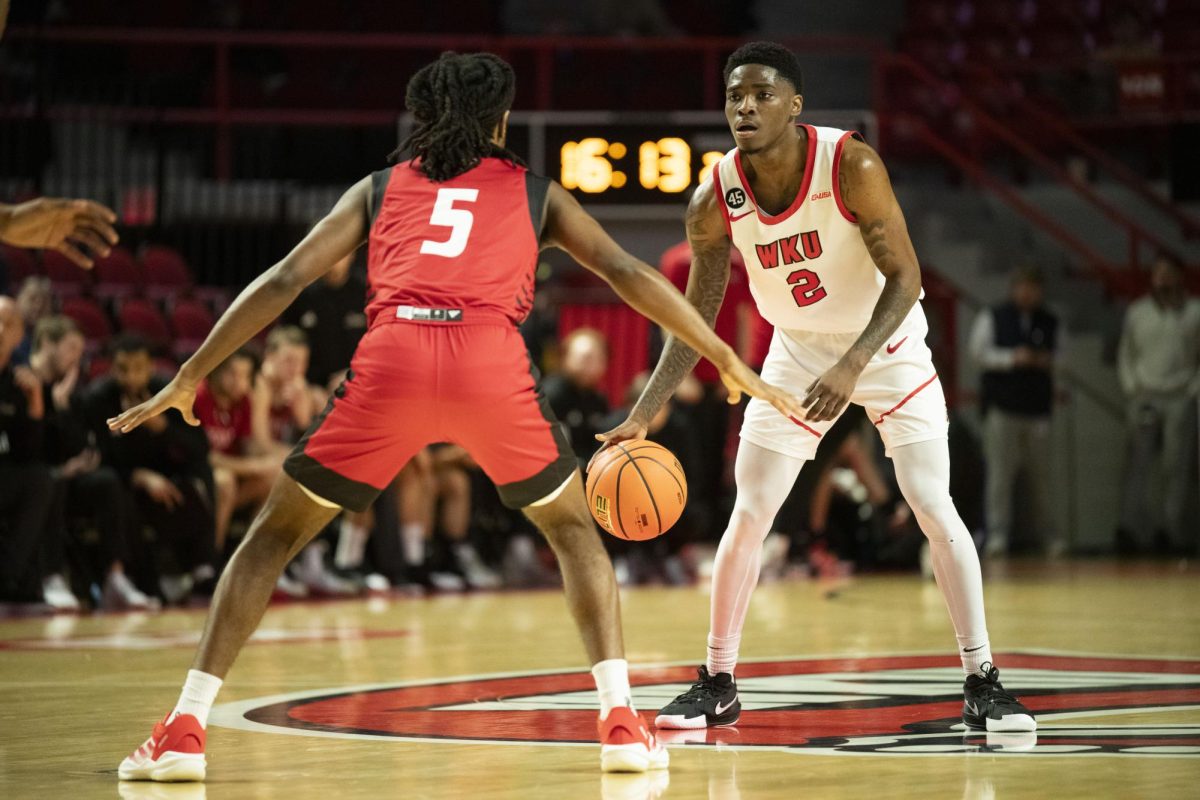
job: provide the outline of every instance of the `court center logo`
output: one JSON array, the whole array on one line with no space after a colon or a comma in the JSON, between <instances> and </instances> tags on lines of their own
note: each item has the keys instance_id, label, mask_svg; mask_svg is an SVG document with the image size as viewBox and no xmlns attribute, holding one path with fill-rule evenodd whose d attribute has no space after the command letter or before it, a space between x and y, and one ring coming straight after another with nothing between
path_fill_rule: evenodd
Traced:
<instances>
[{"instance_id":1,"label":"court center logo","mask_svg":"<svg viewBox=\"0 0 1200 800\"><path fill-rule=\"evenodd\" d=\"M737 671L743 715L735 727L693 731L659 731L667 744L779 750L798 754L931 756L977 752L1038 755L1100 755L1200 757L1200 660L1166 660L1015 653L998 656L1004 681L1040 719L1037 734L999 734L965 730L961 724L962 673L943 656L907 655L888 657L798 659L742 663ZM218 706L212 719L213 724L256 731L357 739L384 739L452 743L594 745L596 697L589 672L546 672L476 676L438 681L364 686L280 695ZM694 668L680 666L635 670L634 693L637 707L652 712L686 689L695 678Z\"/></svg>"}]
</instances>

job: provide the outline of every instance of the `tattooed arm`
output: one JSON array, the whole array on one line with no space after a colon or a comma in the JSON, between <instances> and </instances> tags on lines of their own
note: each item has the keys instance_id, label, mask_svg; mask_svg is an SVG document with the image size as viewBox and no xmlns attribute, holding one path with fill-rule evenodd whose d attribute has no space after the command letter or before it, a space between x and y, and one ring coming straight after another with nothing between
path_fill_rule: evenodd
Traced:
<instances>
[{"instance_id":1,"label":"tattooed arm","mask_svg":"<svg viewBox=\"0 0 1200 800\"><path fill-rule=\"evenodd\" d=\"M693 260L684 294L709 325L713 326L725 295L730 273L730 241L725 230L721 213L711 180L699 187L690 202L686 217L686 229ZM646 426L696 365L700 357L698 353L676 337L668 336L659 361L645 389L629 415L631 419Z\"/></svg>"},{"instance_id":2,"label":"tattooed arm","mask_svg":"<svg viewBox=\"0 0 1200 800\"><path fill-rule=\"evenodd\" d=\"M689 204L686 216L686 231L692 254L692 264L685 293L686 298L712 328L724 297L730 273L730 243L711 179L698 187ZM631 411L628 419L615 429L597 436L606 445L629 439L644 437L650 422L701 358L697 352L675 336L668 336L660 359L643 393Z\"/></svg>"},{"instance_id":3,"label":"tattooed arm","mask_svg":"<svg viewBox=\"0 0 1200 800\"><path fill-rule=\"evenodd\" d=\"M839 189L844 204L857 217L864 243L874 263L885 278L885 284L867 327L838 363L808 387L804 405L808 407L807 419L817 421L835 418L846 405L860 374L872 357L898 328L919 298L921 287L920 270L902 212L896 199L886 169L878 155L869 145L851 139L843 152L839 174Z\"/></svg>"}]
</instances>

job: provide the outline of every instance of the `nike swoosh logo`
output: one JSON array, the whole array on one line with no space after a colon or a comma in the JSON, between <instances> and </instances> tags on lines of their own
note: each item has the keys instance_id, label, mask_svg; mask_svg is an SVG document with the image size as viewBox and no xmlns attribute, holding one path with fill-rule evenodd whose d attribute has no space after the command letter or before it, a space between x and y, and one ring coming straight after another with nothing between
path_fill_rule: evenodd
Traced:
<instances>
[{"instance_id":1,"label":"nike swoosh logo","mask_svg":"<svg viewBox=\"0 0 1200 800\"><path fill-rule=\"evenodd\" d=\"M737 702L738 697L736 694L735 697L727 704L723 707L718 703L715 710L715 715L719 716L725 713L733 704Z\"/></svg>"},{"instance_id":2,"label":"nike swoosh logo","mask_svg":"<svg viewBox=\"0 0 1200 800\"><path fill-rule=\"evenodd\" d=\"M981 645L974 648L966 649L965 648L963 652L969 653L978 651L978 650L982 649L988 645Z\"/></svg>"},{"instance_id":3,"label":"nike swoosh logo","mask_svg":"<svg viewBox=\"0 0 1200 800\"><path fill-rule=\"evenodd\" d=\"M967 703L967 706L972 714L978 716L980 715L980 711L978 707L973 703Z\"/></svg>"},{"instance_id":4,"label":"nike swoosh logo","mask_svg":"<svg viewBox=\"0 0 1200 800\"><path fill-rule=\"evenodd\" d=\"M907 340L908 336L906 336L894 345L888 345L886 348L888 354L894 354L904 343Z\"/></svg>"},{"instance_id":5,"label":"nike swoosh logo","mask_svg":"<svg viewBox=\"0 0 1200 800\"><path fill-rule=\"evenodd\" d=\"M745 217L753 213L753 210L746 212L736 216L730 215L730 222L736 221Z\"/></svg>"}]
</instances>

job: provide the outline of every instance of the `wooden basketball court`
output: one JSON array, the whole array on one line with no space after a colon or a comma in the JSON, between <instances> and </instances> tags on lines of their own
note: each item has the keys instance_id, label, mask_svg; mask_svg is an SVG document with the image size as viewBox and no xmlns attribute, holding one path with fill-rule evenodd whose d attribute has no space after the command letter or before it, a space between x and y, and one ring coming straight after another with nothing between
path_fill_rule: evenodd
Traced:
<instances>
[{"instance_id":1,"label":"wooden basketball court","mask_svg":"<svg viewBox=\"0 0 1200 800\"><path fill-rule=\"evenodd\" d=\"M1006 685L1040 715L1038 736L967 734L954 727L962 700L950 625L936 586L911 576L853 578L841 584L794 582L763 585L753 599L738 679L745 712L737 727L674 739L669 775L601 776L596 745L577 743L592 735L594 692L561 596L551 591L279 605L272 608L229 678L209 727L209 782L201 785L119 784L114 769L175 700L203 620L203 612L16 619L0 622L0 798L622 798L673 798L914 797L923 798L1192 797L1200 772L1200 571L1194 565L1077 563L991 567L986 578L990 633ZM690 682L707 631L707 593L701 589L634 589L624 594L626 632L638 706L649 712Z\"/></svg>"}]
</instances>

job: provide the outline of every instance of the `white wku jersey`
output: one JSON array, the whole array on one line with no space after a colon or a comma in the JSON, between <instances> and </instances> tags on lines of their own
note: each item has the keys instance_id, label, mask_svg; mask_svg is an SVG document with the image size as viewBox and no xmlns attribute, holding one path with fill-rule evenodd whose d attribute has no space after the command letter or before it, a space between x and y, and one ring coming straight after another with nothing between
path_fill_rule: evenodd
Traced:
<instances>
[{"instance_id":1,"label":"white wku jersey","mask_svg":"<svg viewBox=\"0 0 1200 800\"><path fill-rule=\"evenodd\" d=\"M844 145L855 133L832 128L803 125L809 137L804 179L791 207L774 217L759 209L735 148L722 158L713 173L715 189L731 239L744 258L753 296L763 317L774 326L788 330L828 333L861 332L867 325L885 283L861 237L856 219L842 202L838 184L839 162Z\"/></svg>"}]
</instances>

